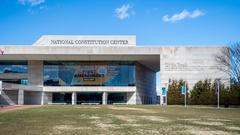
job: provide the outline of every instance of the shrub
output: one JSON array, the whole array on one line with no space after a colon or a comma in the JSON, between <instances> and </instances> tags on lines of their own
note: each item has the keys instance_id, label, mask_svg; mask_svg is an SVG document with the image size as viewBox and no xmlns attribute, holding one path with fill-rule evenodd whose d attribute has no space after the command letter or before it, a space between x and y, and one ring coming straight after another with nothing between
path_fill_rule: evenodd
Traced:
<instances>
[{"instance_id":1,"label":"shrub","mask_svg":"<svg viewBox=\"0 0 240 135\"><path fill-rule=\"evenodd\" d=\"M217 103L217 94L215 91L216 85L209 80L205 80L203 81L199 81L195 84L193 88L190 92L190 103L193 105L216 105ZM220 105L239 105L240 103L240 87L235 85L231 85L231 89L227 88L223 85L221 85L219 96L220 96Z\"/></svg>"},{"instance_id":2,"label":"shrub","mask_svg":"<svg viewBox=\"0 0 240 135\"><path fill-rule=\"evenodd\" d=\"M184 103L184 95L182 95L182 90L183 80L178 81L176 80L172 81L168 86L167 97L167 104L174 105L183 105ZM187 89L188 90L188 86L186 83ZM188 91L186 92L188 93ZM187 95L188 98L188 94Z\"/></svg>"},{"instance_id":3,"label":"shrub","mask_svg":"<svg viewBox=\"0 0 240 135\"><path fill-rule=\"evenodd\" d=\"M196 83L190 93L190 103L194 105L211 105L215 104L216 100L215 92L212 86L211 81L212 80L203 80L205 81L200 81Z\"/></svg>"}]
</instances>

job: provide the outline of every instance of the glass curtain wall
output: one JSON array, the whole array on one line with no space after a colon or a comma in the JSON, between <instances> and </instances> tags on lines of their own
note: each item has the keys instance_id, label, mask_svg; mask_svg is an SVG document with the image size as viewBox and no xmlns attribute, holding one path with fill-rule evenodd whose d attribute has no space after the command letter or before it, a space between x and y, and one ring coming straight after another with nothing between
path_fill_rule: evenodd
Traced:
<instances>
[{"instance_id":1,"label":"glass curtain wall","mask_svg":"<svg viewBox=\"0 0 240 135\"><path fill-rule=\"evenodd\" d=\"M28 68L27 61L0 61L0 74L23 74L28 72ZM0 78L0 80L6 83L10 83L26 85L28 84L28 82L27 78L16 79L12 79Z\"/></svg>"},{"instance_id":2,"label":"glass curtain wall","mask_svg":"<svg viewBox=\"0 0 240 135\"><path fill-rule=\"evenodd\" d=\"M27 61L0 61L0 73L27 73Z\"/></svg>"},{"instance_id":3,"label":"glass curtain wall","mask_svg":"<svg viewBox=\"0 0 240 135\"><path fill-rule=\"evenodd\" d=\"M47 86L135 86L135 64L132 62L69 62L49 61L45 61L44 64L44 85Z\"/></svg>"}]
</instances>

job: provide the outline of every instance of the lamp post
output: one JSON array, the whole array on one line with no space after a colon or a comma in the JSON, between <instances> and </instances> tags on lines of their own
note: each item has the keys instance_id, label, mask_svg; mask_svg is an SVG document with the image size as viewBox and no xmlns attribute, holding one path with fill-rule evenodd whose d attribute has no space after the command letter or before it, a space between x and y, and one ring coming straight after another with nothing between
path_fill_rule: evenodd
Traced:
<instances>
[{"instance_id":1,"label":"lamp post","mask_svg":"<svg viewBox=\"0 0 240 135\"><path fill-rule=\"evenodd\" d=\"M165 83L166 93L166 97L165 95L166 99L165 97L166 101L166 106L167 104L167 93L168 89L167 91L168 87L167 83Z\"/></svg>"},{"instance_id":2,"label":"lamp post","mask_svg":"<svg viewBox=\"0 0 240 135\"><path fill-rule=\"evenodd\" d=\"M218 79L220 78L216 79L217 87L217 103L218 101L217 105L218 104L217 108L219 109L220 107L220 102L219 104L220 100L220 79Z\"/></svg>"},{"instance_id":3,"label":"lamp post","mask_svg":"<svg viewBox=\"0 0 240 135\"><path fill-rule=\"evenodd\" d=\"M186 87L186 82L184 83L185 91L185 108L186 106L186 94L187 96L186 90L187 92Z\"/></svg>"},{"instance_id":4,"label":"lamp post","mask_svg":"<svg viewBox=\"0 0 240 135\"><path fill-rule=\"evenodd\" d=\"M186 107L186 101L187 91L186 86L186 82L183 82L182 89L182 96L184 93L184 107Z\"/></svg>"}]
</instances>

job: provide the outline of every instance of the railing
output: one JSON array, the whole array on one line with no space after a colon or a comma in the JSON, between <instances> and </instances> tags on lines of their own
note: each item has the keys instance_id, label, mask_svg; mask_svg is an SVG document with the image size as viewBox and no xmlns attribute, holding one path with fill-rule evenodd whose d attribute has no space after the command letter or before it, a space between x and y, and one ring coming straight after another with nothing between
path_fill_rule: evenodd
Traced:
<instances>
[{"instance_id":1,"label":"railing","mask_svg":"<svg viewBox=\"0 0 240 135\"><path fill-rule=\"evenodd\" d=\"M1 95L0 95L8 104L9 105L13 105L11 106L16 105L5 93L4 91L1 91Z\"/></svg>"},{"instance_id":2,"label":"railing","mask_svg":"<svg viewBox=\"0 0 240 135\"><path fill-rule=\"evenodd\" d=\"M42 91L43 88L40 86L26 85L17 84L11 83L4 83L3 81L2 86L4 90L18 90L19 90L19 89L31 91Z\"/></svg>"}]
</instances>

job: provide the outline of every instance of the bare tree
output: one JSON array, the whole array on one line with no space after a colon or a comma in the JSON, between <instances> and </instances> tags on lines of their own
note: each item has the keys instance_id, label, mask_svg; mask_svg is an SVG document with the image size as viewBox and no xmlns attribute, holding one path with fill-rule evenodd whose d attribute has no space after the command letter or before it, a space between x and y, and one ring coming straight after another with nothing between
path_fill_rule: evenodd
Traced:
<instances>
[{"instance_id":1,"label":"bare tree","mask_svg":"<svg viewBox=\"0 0 240 135\"><path fill-rule=\"evenodd\" d=\"M219 68L220 70L229 74L231 78L231 82L235 84L240 85L240 42L239 42L231 44L229 47L227 47L223 48L220 53L216 55L216 60L219 65L220 65Z\"/></svg>"}]
</instances>

